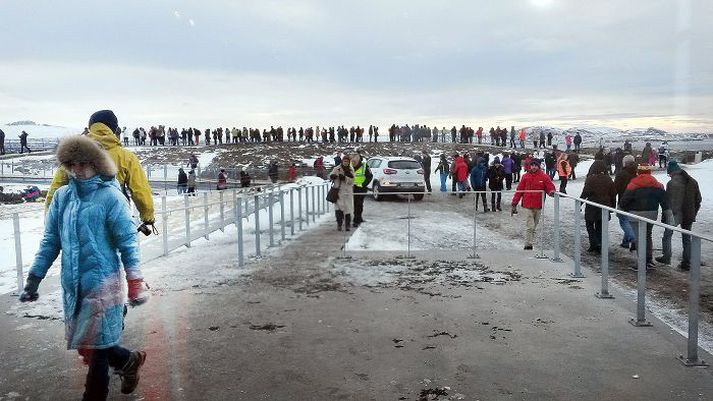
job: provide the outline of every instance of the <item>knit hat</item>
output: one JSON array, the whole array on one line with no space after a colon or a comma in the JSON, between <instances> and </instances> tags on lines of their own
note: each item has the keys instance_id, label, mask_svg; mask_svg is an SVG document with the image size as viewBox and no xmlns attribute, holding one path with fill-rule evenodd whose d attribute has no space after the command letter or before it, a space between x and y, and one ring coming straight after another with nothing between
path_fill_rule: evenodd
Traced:
<instances>
[{"instance_id":1,"label":"knit hat","mask_svg":"<svg viewBox=\"0 0 713 401\"><path fill-rule=\"evenodd\" d=\"M652 168L650 165L646 164L639 164L637 171L638 174L651 174L652 170Z\"/></svg>"},{"instance_id":2,"label":"knit hat","mask_svg":"<svg viewBox=\"0 0 713 401\"><path fill-rule=\"evenodd\" d=\"M535 165L540 166L540 160L538 159L532 159L530 163L530 166Z\"/></svg>"},{"instance_id":3,"label":"knit hat","mask_svg":"<svg viewBox=\"0 0 713 401\"><path fill-rule=\"evenodd\" d=\"M667 171L668 174L670 174L681 169L677 162L672 160L668 162Z\"/></svg>"},{"instance_id":4,"label":"knit hat","mask_svg":"<svg viewBox=\"0 0 713 401\"><path fill-rule=\"evenodd\" d=\"M495 156L493 162L495 164L499 164L500 162L500 158L497 156Z\"/></svg>"},{"instance_id":5,"label":"knit hat","mask_svg":"<svg viewBox=\"0 0 713 401\"><path fill-rule=\"evenodd\" d=\"M624 166L627 166L635 163L635 159L633 155L625 155L622 160Z\"/></svg>"},{"instance_id":6,"label":"knit hat","mask_svg":"<svg viewBox=\"0 0 713 401\"><path fill-rule=\"evenodd\" d=\"M118 120L116 116L113 111L109 110L100 110L91 115L88 126L91 127L95 123L102 123L111 129L113 133L117 133L119 129L118 126Z\"/></svg>"}]
</instances>

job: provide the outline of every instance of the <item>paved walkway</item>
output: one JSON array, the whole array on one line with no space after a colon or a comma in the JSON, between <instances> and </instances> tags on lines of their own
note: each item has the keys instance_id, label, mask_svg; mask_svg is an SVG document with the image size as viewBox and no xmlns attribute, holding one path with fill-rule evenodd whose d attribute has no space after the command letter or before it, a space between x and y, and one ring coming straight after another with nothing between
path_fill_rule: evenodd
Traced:
<instances>
[{"instance_id":1,"label":"paved walkway","mask_svg":"<svg viewBox=\"0 0 713 401\"><path fill-rule=\"evenodd\" d=\"M686 368L674 358L685 351L685 340L654 318L653 327L637 328L628 323L635 306L621 296L609 301L594 298L600 281L596 275L577 281L568 278L569 264L553 264L523 251L499 252L480 250L481 260L467 260L467 250L459 254L417 253L414 262L386 253L349 252L353 259L336 260L343 239L326 222L304 234L273 256L253 262L254 269L208 287L168 290L156 289L152 302L129 313L124 344L145 349L149 355L137 393L131 397L119 396L118 379L113 378L110 399L175 400L424 400L428 399L511 400L713 400L713 369ZM1 314L0 319L0 399L80 399L85 371L74 353L63 350L62 322L22 318ZM15 300L7 297L0 300L0 309L7 310ZM205 275L212 275L210 262L205 262ZM371 280L379 271L384 275L378 280Z\"/></svg>"}]
</instances>

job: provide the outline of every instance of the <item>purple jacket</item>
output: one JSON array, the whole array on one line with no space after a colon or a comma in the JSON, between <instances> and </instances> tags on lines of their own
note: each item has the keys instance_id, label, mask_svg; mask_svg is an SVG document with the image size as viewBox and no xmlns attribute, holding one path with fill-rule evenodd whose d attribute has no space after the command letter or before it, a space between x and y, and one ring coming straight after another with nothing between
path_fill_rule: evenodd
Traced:
<instances>
[{"instance_id":1,"label":"purple jacket","mask_svg":"<svg viewBox=\"0 0 713 401\"><path fill-rule=\"evenodd\" d=\"M502 164L504 168L504 173L507 174L512 174L514 165L514 161L509 157L505 157L502 161Z\"/></svg>"}]
</instances>

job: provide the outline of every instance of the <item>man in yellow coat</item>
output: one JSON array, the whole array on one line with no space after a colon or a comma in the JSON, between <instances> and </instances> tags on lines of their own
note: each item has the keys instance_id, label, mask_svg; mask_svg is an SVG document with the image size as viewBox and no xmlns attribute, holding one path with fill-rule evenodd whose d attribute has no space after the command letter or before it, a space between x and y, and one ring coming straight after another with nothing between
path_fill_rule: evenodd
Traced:
<instances>
[{"instance_id":1,"label":"man in yellow coat","mask_svg":"<svg viewBox=\"0 0 713 401\"><path fill-rule=\"evenodd\" d=\"M92 114L89 120L89 132L87 136L96 142L108 152L118 169L116 177L122 189L128 190L139 212L142 223L153 225L155 221L152 192L146 176L136 155L122 147L116 133L118 129L118 120L112 110L102 110ZM54 193L59 187L68 184L68 178L63 169L57 169L47 194L45 205L46 210L50 204Z\"/></svg>"}]
</instances>

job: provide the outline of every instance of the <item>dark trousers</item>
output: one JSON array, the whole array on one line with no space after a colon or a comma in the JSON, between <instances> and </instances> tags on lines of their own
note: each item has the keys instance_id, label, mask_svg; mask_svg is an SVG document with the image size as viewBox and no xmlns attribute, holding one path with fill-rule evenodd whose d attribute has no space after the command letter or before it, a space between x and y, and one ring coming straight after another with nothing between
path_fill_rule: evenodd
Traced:
<instances>
[{"instance_id":1,"label":"dark trousers","mask_svg":"<svg viewBox=\"0 0 713 401\"><path fill-rule=\"evenodd\" d=\"M339 210L335 210L335 215L337 222L339 228L341 228L343 224L346 224L346 228L350 228L351 222L351 216L352 215L348 214L345 215L343 211Z\"/></svg>"},{"instance_id":2,"label":"dark trousers","mask_svg":"<svg viewBox=\"0 0 713 401\"><path fill-rule=\"evenodd\" d=\"M130 351L119 346L115 346L105 349L80 349L78 354L82 355L89 366L85 384L85 390L82 401L102 401L107 399L109 388L109 367L116 369L120 369L124 367L128 361L130 356Z\"/></svg>"},{"instance_id":3,"label":"dark trousers","mask_svg":"<svg viewBox=\"0 0 713 401\"><path fill-rule=\"evenodd\" d=\"M560 181L560 185L559 192L567 194L566 193L566 188L568 180L568 178L563 176L561 176L559 177Z\"/></svg>"},{"instance_id":4,"label":"dark trousers","mask_svg":"<svg viewBox=\"0 0 713 401\"><path fill-rule=\"evenodd\" d=\"M594 249L601 250L602 224L601 216L597 220L585 220L585 223L589 238L590 245L590 249Z\"/></svg>"},{"instance_id":5,"label":"dark trousers","mask_svg":"<svg viewBox=\"0 0 713 401\"><path fill-rule=\"evenodd\" d=\"M507 190L511 190L513 179L513 174L511 173L507 174L505 174L505 178L506 188Z\"/></svg>"},{"instance_id":6,"label":"dark trousers","mask_svg":"<svg viewBox=\"0 0 713 401\"><path fill-rule=\"evenodd\" d=\"M517 166L513 172L513 182L517 183L518 182L520 181L521 175L521 167Z\"/></svg>"},{"instance_id":7,"label":"dark trousers","mask_svg":"<svg viewBox=\"0 0 713 401\"><path fill-rule=\"evenodd\" d=\"M646 224L646 259L647 263L652 262L653 258L653 246L652 235L653 225L648 223L641 223L635 219L631 219L630 222L635 234L636 239L635 240L636 242L637 252L641 252L641 249L638 249L639 224Z\"/></svg>"},{"instance_id":8,"label":"dark trousers","mask_svg":"<svg viewBox=\"0 0 713 401\"><path fill-rule=\"evenodd\" d=\"M502 196L501 192L496 192L498 193L491 193L491 208L492 210L501 209L501 200Z\"/></svg>"},{"instance_id":9,"label":"dark trousers","mask_svg":"<svg viewBox=\"0 0 713 401\"><path fill-rule=\"evenodd\" d=\"M431 177L431 171L429 170L424 169L424 178L426 186L427 191L430 192L432 191L430 179Z\"/></svg>"},{"instance_id":10,"label":"dark trousers","mask_svg":"<svg viewBox=\"0 0 713 401\"><path fill-rule=\"evenodd\" d=\"M363 208L366 191L366 188L360 188L355 186L354 189L353 201L354 205L354 224L357 225L361 224L363 221L362 213L363 215Z\"/></svg>"},{"instance_id":11,"label":"dark trousers","mask_svg":"<svg viewBox=\"0 0 713 401\"><path fill-rule=\"evenodd\" d=\"M487 203L486 188L482 187L484 188L473 188L474 191L483 191L475 194L476 198L475 202L476 210L478 209L478 203L481 199L482 200L483 208L484 210L488 210Z\"/></svg>"}]
</instances>

